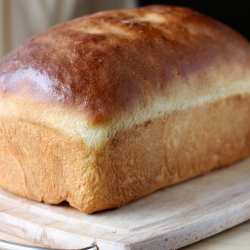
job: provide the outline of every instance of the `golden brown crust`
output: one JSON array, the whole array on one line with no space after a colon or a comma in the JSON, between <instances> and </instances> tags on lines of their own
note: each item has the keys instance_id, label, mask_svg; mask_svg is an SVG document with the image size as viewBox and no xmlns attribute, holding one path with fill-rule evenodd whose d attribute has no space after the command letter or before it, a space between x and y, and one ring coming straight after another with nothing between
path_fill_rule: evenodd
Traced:
<instances>
[{"instance_id":1,"label":"golden brown crust","mask_svg":"<svg viewBox=\"0 0 250 250\"><path fill-rule=\"evenodd\" d=\"M90 206L93 210L93 194L95 194L94 185L98 177L95 170L95 151L87 149L81 141L67 136L58 131L39 124L28 122L24 120L11 119L8 117L2 117L0 123L1 128L0 133L0 173L1 187L22 196L38 201L43 201L50 204L57 204L67 199L72 200L72 204L79 203L78 199L83 200L87 210Z\"/></svg>"},{"instance_id":2,"label":"golden brown crust","mask_svg":"<svg viewBox=\"0 0 250 250\"><path fill-rule=\"evenodd\" d=\"M0 144L0 178L2 187L20 195L39 201L43 201L50 204L56 204L66 199L73 206L84 212L89 213L100 210L118 207L148 194L156 190L205 173L215 168L228 165L250 155L250 94L236 95L199 106L173 112L160 118L148 121L143 124L135 125L131 128L119 131L97 150L87 148L79 138L71 138L52 128L29 122L1 117Z\"/></svg>"},{"instance_id":3,"label":"golden brown crust","mask_svg":"<svg viewBox=\"0 0 250 250\"><path fill-rule=\"evenodd\" d=\"M163 6L152 6L137 9L121 10L99 13L58 25L31 39L8 55L0 64L0 186L20 195L51 204L58 203L66 199L73 206L86 213L121 206L155 190L207 172L215 168L225 166L250 155L250 45L243 37L222 24L189 9Z\"/></svg>"},{"instance_id":4,"label":"golden brown crust","mask_svg":"<svg viewBox=\"0 0 250 250\"><path fill-rule=\"evenodd\" d=\"M118 132L113 138L111 138L100 152L97 152L97 159L99 159L99 166L102 170L102 179L99 181L105 186L100 186L105 196L98 199L106 202L105 207L118 207L148 194L160 188L164 187L204 174L215 168L226 166L242 159L250 155L250 129L249 125L250 119L250 94L245 95L237 95L200 106L174 112L170 113L165 116L133 127L125 131ZM96 206L100 205L99 201Z\"/></svg>"},{"instance_id":5,"label":"golden brown crust","mask_svg":"<svg viewBox=\"0 0 250 250\"><path fill-rule=\"evenodd\" d=\"M197 89L203 92L214 87L211 78L216 77L210 72L214 72L224 75L230 74L232 78L240 74L245 75L244 69L241 73L239 68L250 67L250 51L248 42L237 33L220 23L189 9L177 7L159 6L151 6L142 8L104 12L76 19L70 22L58 25L39 35L30 39L23 45L8 55L0 65L0 91L5 94L24 94L38 101L69 106L82 112L86 119L93 124L109 122L126 114L134 113L140 108L150 107L157 97L176 94L176 81L184 80L177 85L186 85L190 92ZM190 86L188 79L191 74L196 74L201 79Z\"/></svg>"}]
</instances>

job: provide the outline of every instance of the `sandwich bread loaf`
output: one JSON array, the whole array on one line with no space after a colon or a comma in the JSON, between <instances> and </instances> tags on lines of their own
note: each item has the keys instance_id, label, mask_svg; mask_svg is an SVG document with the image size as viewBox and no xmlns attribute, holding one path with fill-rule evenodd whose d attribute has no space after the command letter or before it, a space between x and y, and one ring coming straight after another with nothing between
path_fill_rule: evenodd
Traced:
<instances>
[{"instance_id":1,"label":"sandwich bread loaf","mask_svg":"<svg viewBox=\"0 0 250 250\"><path fill-rule=\"evenodd\" d=\"M248 41L235 31L219 22L187 8L168 6L151 6L141 8L117 10L97 13L57 25L30 39L6 56L0 63L0 187L22 196L50 204L56 204L66 200L74 207L86 213L118 207L144 196L156 190L205 173L213 169L228 165L250 155L250 46Z\"/></svg>"}]
</instances>

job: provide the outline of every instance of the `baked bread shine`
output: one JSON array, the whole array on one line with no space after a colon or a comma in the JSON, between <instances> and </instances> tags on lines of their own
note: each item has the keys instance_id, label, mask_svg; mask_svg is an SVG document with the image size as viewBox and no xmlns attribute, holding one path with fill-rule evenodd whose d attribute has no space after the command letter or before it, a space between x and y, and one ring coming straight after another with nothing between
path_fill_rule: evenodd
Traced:
<instances>
[{"instance_id":1,"label":"baked bread shine","mask_svg":"<svg viewBox=\"0 0 250 250\"><path fill-rule=\"evenodd\" d=\"M0 63L0 187L33 200L54 204L67 200L72 206L86 213L117 207L144 196L158 189L205 173L213 169L228 165L250 155L250 44L245 38L225 25L201 14L187 8L163 6L150 6L142 8L124 9L97 13L57 25L29 40L6 56Z\"/></svg>"}]
</instances>

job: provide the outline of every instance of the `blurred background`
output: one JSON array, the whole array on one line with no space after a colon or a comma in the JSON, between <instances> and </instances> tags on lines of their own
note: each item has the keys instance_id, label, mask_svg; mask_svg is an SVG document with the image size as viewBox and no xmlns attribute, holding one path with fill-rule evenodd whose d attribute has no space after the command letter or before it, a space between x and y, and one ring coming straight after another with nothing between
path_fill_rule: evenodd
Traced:
<instances>
[{"instance_id":1,"label":"blurred background","mask_svg":"<svg viewBox=\"0 0 250 250\"><path fill-rule=\"evenodd\" d=\"M229 1L223 0L164 0L138 0L138 5L140 6L147 5L151 5L156 3L161 4L165 4L189 7L214 18L230 26L242 34L250 40L250 1L248 0Z\"/></svg>"},{"instance_id":2,"label":"blurred background","mask_svg":"<svg viewBox=\"0 0 250 250\"><path fill-rule=\"evenodd\" d=\"M134 0L0 0L0 58L4 56L8 52L22 43L28 38L58 23L64 22L77 17L103 10L122 8L129 8L137 6L136 1Z\"/></svg>"},{"instance_id":3,"label":"blurred background","mask_svg":"<svg viewBox=\"0 0 250 250\"><path fill-rule=\"evenodd\" d=\"M190 7L219 20L227 24L237 30L250 40L250 25L249 2L245 0L231 1L222 1L210 0L208 1L186 0L106 0L0 0L0 59L8 52L23 42L28 38L58 23L67 21L76 17L92 13L103 10L122 8L127 8L155 4L163 4L176 5Z\"/></svg>"}]
</instances>

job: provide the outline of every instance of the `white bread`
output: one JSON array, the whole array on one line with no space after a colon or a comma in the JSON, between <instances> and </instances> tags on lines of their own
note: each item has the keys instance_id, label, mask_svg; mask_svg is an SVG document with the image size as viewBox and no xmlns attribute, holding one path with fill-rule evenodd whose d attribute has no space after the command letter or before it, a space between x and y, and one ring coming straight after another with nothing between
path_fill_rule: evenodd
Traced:
<instances>
[{"instance_id":1,"label":"white bread","mask_svg":"<svg viewBox=\"0 0 250 250\"><path fill-rule=\"evenodd\" d=\"M102 12L58 25L30 39L3 59L0 64L0 186L14 193L39 201L54 204L67 200L71 205L82 211L87 213L121 206L161 188L205 173L213 169L227 165L250 155L250 46L248 41L228 27L208 17L186 8L162 6L149 6L149 7Z\"/></svg>"}]
</instances>

